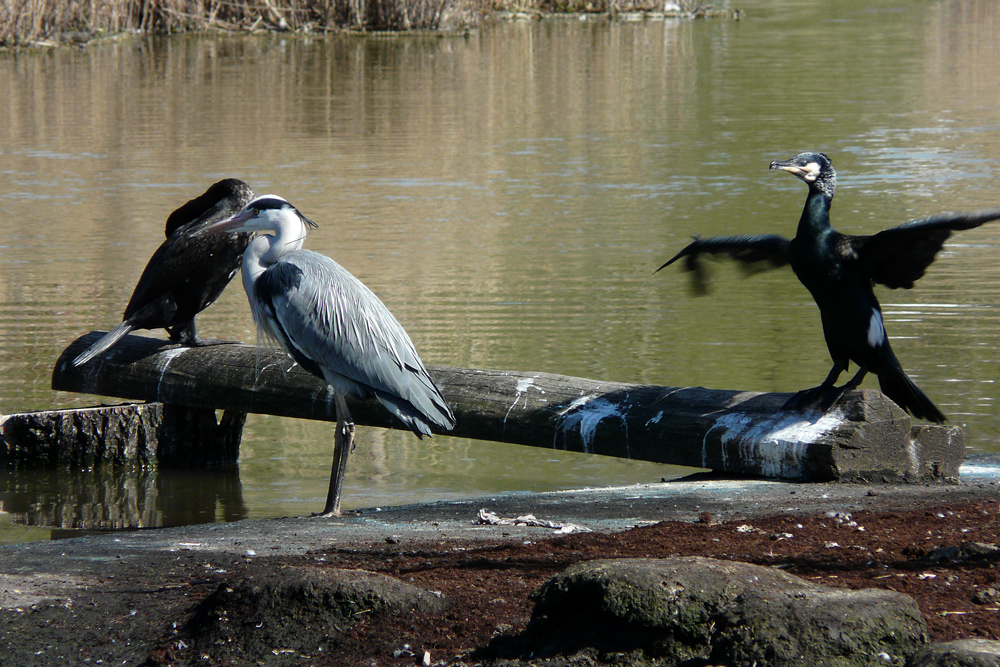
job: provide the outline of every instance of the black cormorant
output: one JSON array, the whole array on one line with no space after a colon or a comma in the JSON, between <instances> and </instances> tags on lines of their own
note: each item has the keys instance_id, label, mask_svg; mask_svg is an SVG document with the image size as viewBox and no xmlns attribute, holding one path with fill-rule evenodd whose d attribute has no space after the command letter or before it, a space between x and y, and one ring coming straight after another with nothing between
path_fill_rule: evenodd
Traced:
<instances>
[{"instance_id":1,"label":"black cormorant","mask_svg":"<svg viewBox=\"0 0 1000 667\"><path fill-rule=\"evenodd\" d=\"M81 365L109 348L133 329L165 329L173 342L189 346L203 344L196 334L195 316L218 298L240 267L242 256L253 234L200 236L197 232L207 226L236 214L255 196L253 189L241 180L230 178L215 183L203 194L187 202L168 217L165 231L166 239L153 254L140 277L120 324L74 359L73 365Z\"/></svg>"},{"instance_id":2,"label":"black cormorant","mask_svg":"<svg viewBox=\"0 0 1000 667\"><path fill-rule=\"evenodd\" d=\"M947 213L905 223L870 236L843 235L831 227L830 210L837 178L829 158L821 153L802 153L786 161L772 161L769 168L790 172L809 185L808 196L793 240L772 234L717 237L695 240L659 268L663 268L684 257L686 269L693 271L696 288L704 292L705 279L698 257L703 254L725 254L748 265L764 261L775 267L790 264L797 277L811 293L820 310L824 334L834 366L821 386L796 393L784 406L791 410L819 401L823 410L829 409L847 391L858 387L867 373L877 373L882 392L913 416L940 423L946 417L906 375L892 350L885 331L880 305L872 289L875 282L894 288L911 288L923 274L952 231L970 229L1000 217L1000 208L970 213ZM860 367L855 377L838 388L836 382L852 361Z\"/></svg>"}]
</instances>

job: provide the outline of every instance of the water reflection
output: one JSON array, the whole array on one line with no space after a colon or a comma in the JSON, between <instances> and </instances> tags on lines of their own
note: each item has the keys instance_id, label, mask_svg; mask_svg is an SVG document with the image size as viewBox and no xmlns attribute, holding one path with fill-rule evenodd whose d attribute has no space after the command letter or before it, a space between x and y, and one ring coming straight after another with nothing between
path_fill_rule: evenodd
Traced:
<instances>
[{"instance_id":1,"label":"water reflection","mask_svg":"<svg viewBox=\"0 0 1000 667\"><path fill-rule=\"evenodd\" d=\"M232 466L205 471L155 470L107 465L92 470L68 470L20 471L0 470L0 511L10 514L18 524L69 530L117 530L237 520L247 516L238 467Z\"/></svg>"},{"instance_id":2,"label":"water reflection","mask_svg":"<svg viewBox=\"0 0 1000 667\"><path fill-rule=\"evenodd\" d=\"M123 41L79 49L0 56L0 206L5 222L0 247L0 411L91 406L94 398L50 391L50 366L71 339L118 318L171 210L222 177L242 177L259 191L280 193L321 225L307 247L335 258L377 292L411 335L426 363L544 371L627 382L783 391L812 386L830 369L816 307L791 274L779 271L744 279L734 266L716 266L711 297L694 299L682 275L650 274L693 234L792 233L802 205L801 185L768 172L767 163L807 149L830 153L841 177L832 218L842 232L866 233L940 211L995 207L1000 145L994 35L1000 30L1000 6L986 0L948 0L916 9L906 1L817 3L806 0L749 1L745 20L617 23L572 20L489 26L466 37L194 37ZM1000 331L1000 224L954 236L915 291L879 291L894 348L908 374L966 433L973 450L997 453ZM422 443L405 434L364 430L346 483L345 502L374 505L499 492L658 480L677 472L657 466L445 438ZM239 468L248 516L304 514L321 505L329 462L329 425L255 417L248 424ZM205 336L255 340L245 297L236 285L198 322Z\"/></svg>"}]
</instances>

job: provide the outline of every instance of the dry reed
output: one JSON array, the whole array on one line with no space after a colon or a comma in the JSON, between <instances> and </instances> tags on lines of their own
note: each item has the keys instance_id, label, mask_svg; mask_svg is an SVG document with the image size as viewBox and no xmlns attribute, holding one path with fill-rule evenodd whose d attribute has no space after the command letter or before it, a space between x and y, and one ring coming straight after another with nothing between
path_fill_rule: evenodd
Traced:
<instances>
[{"instance_id":1,"label":"dry reed","mask_svg":"<svg viewBox=\"0 0 1000 667\"><path fill-rule=\"evenodd\" d=\"M263 29L321 31L330 29L385 30L439 29L443 14L461 0L0 0L0 46L12 47L72 41L84 41L98 35L126 32L171 33L195 30L240 30Z\"/></svg>"},{"instance_id":2,"label":"dry reed","mask_svg":"<svg viewBox=\"0 0 1000 667\"><path fill-rule=\"evenodd\" d=\"M613 13L626 11L671 12L672 7L695 16L699 10L688 10L688 0L0 0L0 47L17 47L86 41L96 36L127 32L150 34L213 30L240 31L263 30L289 30L309 32L343 29L372 31L439 30L446 16L474 17L493 12L590 12Z\"/></svg>"}]
</instances>

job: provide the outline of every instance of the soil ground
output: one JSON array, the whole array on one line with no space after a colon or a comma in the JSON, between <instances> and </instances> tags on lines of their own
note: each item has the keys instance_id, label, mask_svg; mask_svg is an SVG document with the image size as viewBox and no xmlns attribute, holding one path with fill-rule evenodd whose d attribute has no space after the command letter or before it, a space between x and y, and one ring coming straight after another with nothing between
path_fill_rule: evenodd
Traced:
<instances>
[{"instance_id":1,"label":"soil ground","mask_svg":"<svg viewBox=\"0 0 1000 667\"><path fill-rule=\"evenodd\" d=\"M886 488L856 489L849 503L818 492L788 484L769 491L779 500L749 510L750 504L713 511L689 505L684 514L616 532L587 532L556 536L543 528L495 527L477 534L412 532L380 528L369 533L312 540L306 532L320 520L293 520L280 526L280 539L307 545L302 551L275 546L269 556L251 538L228 537L227 548L208 548L213 532L233 529L207 527L188 544L171 535L172 547L104 536L97 541L72 540L61 557L76 550L71 566L53 567L59 542L27 546L1 554L0 637L6 646L0 664L34 665L69 664L225 665L246 663L226 646L204 642L197 605L220 587L249 571L297 566L362 569L386 574L442 594L453 603L442 615L361 614L321 653L275 645L263 653L257 665L387 665L491 663L497 658L490 647L507 645L527 625L533 607L529 595L548 578L573 563L591 559L699 555L771 566L833 587L890 589L913 596L926 618L932 642L977 636L1000 640L1000 552L1000 489L991 483L978 488L910 495ZM785 507L801 493L806 507ZM619 510L644 515L633 506L624 507L619 496ZM350 519L356 523L373 520L362 512Z\"/></svg>"}]
</instances>

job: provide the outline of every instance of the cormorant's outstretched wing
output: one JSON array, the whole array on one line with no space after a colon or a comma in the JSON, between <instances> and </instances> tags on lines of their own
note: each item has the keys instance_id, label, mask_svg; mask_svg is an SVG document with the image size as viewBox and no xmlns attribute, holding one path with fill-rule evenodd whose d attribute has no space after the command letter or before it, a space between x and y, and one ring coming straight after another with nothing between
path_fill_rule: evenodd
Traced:
<instances>
[{"instance_id":1,"label":"cormorant's outstretched wing","mask_svg":"<svg viewBox=\"0 0 1000 667\"><path fill-rule=\"evenodd\" d=\"M844 236L847 242L857 255L860 262L874 282L893 288L912 288L914 284L924 273L953 231L972 229L990 221L1000 219L1000 207L983 211L964 213L946 213L908 222L870 236Z\"/></svg>"},{"instance_id":2,"label":"cormorant's outstretched wing","mask_svg":"<svg viewBox=\"0 0 1000 667\"><path fill-rule=\"evenodd\" d=\"M739 261L745 268L753 272L767 268L776 268L788 264L789 240L779 235L765 234L763 235L746 235L713 237L705 239L696 236L693 241L676 255L657 269L658 271L672 264L681 258L685 258L684 269L692 273L692 283L697 293L704 293L708 290L704 267L699 260L701 255L727 255L732 259Z\"/></svg>"}]
</instances>

